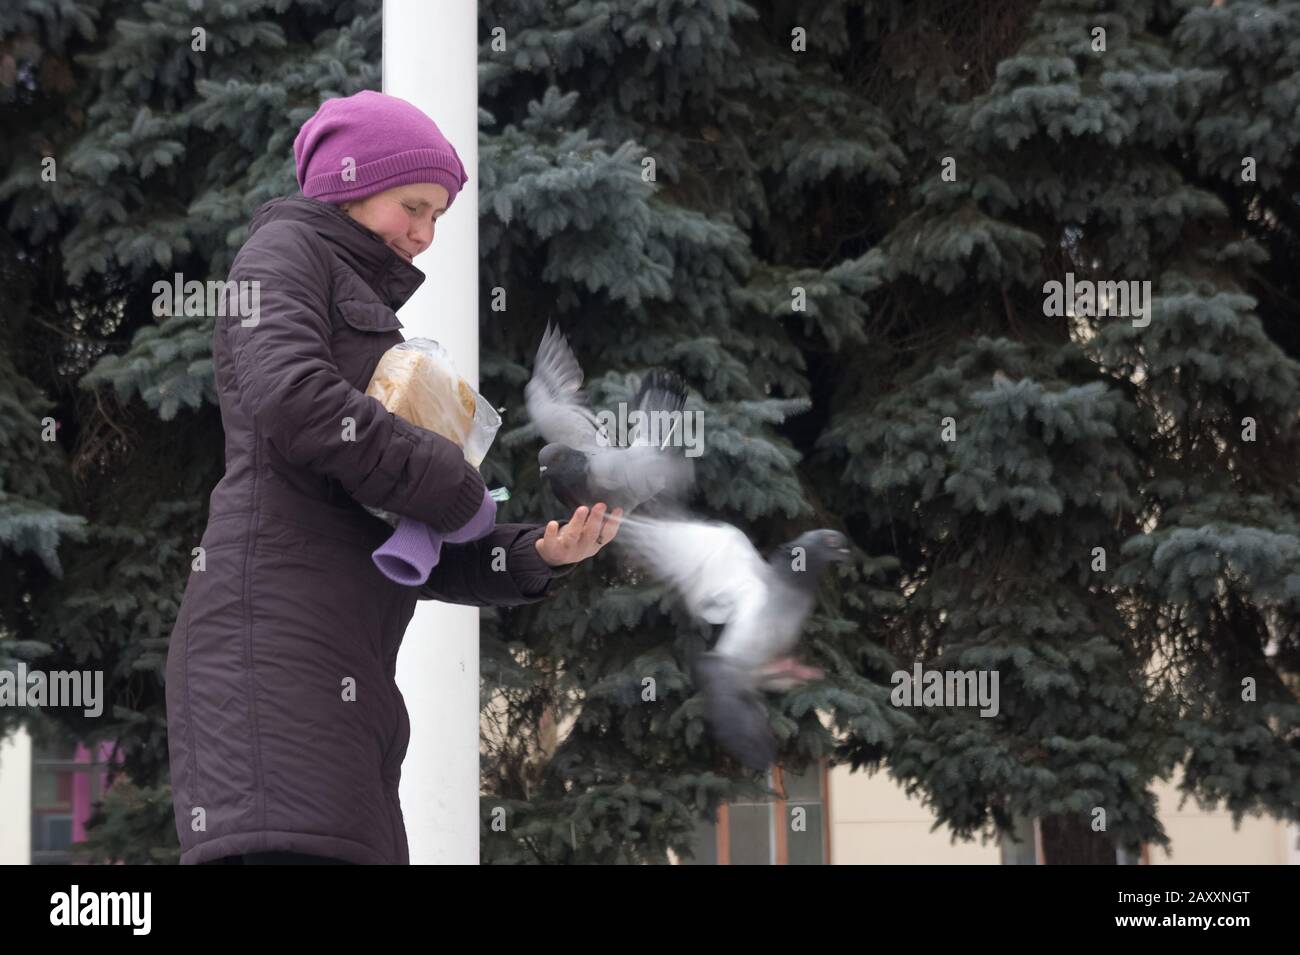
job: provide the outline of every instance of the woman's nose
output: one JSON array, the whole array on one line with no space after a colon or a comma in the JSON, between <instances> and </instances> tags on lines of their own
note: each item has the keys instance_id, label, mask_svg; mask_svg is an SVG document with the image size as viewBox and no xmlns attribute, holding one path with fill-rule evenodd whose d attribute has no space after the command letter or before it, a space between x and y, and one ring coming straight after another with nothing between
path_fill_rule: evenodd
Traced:
<instances>
[{"instance_id":1,"label":"woman's nose","mask_svg":"<svg viewBox=\"0 0 1300 955\"><path fill-rule=\"evenodd\" d=\"M435 230L435 223L431 223L426 226L422 225L417 228L412 237L418 248L422 250L428 247L433 241Z\"/></svg>"}]
</instances>

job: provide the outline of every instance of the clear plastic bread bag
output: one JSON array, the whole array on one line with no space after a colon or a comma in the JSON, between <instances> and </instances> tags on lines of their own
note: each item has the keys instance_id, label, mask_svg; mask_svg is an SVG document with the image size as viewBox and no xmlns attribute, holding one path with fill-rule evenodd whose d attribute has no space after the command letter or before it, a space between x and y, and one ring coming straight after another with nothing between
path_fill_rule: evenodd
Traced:
<instances>
[{"instance_id":1,"label":"clear plastic bread bag","mask_svg":"<svg viewBox=\"0 0 1300 955\"><path fill-rule=\"evenodd\" d=\"M459 445L466 460L476 467L480 467L502 423L496 409L457 373L450 356L438 342L428 338L413 338L393 346L379 360L365 393L380 401L386 409L419 427L435 432ZM369 512L395 527L400 520L399 516L377 508L365 507ZM510 497L505 489L495 489L491 495L500 502Z\"/></svg>"}]
</instances>

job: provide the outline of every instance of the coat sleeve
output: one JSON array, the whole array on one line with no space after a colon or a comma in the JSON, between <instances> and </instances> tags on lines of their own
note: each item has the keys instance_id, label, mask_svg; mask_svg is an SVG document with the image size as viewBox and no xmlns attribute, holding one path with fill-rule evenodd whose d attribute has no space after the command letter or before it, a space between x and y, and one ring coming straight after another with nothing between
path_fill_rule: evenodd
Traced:
<instances>
[{"instance_id":1,"label":"coat sleeve","mask_svg":"<svg viewBox=\"0 0 1300 955\"><path fill-rule=\"evenodd\" d=\"M536 541L544 534L545 525L517 524L500 524L484 538L464 544L444 544L439 562L424 585L419 588L418 599L432 599L450 603L478 606L511 606L538 602L550 595L550 582L571 572L578 564L568 564L551 568L536 551Z\"/></svg>"},{"instance_id":2,"label":"coat sleeve","mask_svg":"<svg viewBox=\"0 0 1300 955\"><path fill-rule=\"evenodd\" d=\"M388 411L380 401L355 388L341 376L331 353L331 308L327 288L331 265L309 230L294 222L272 222L261 228L239 253L229 275L232 282L257 281L259 296L256 320L246 326L241 315L218 316L218 334L224 335L235 372L238 402L252 418L256 429L287 462L334 479L358 502L422 521L441 533L461 528L480 507L486 487L476 468L467 462L458 446L443 436L413 425ZM356 423L345 441L345 418Z\"/></svg>"}]
</instances>

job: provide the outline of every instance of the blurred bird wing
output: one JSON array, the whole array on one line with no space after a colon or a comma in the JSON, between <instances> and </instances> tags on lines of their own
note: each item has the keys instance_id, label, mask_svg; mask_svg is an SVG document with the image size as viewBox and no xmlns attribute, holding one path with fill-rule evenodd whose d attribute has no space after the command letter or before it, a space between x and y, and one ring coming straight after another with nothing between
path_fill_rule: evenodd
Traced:
<instances>
[{"instance_id":1,"label":"blurred bird wing","mask_svg":"<svg viewBox=\"0 0 1300 955\"><path fill-rule=\"evenodd\" d=\"M606 449L589 456L588 473L594 488L622 492L642 502L665 491L679 498L684 497L694 480L693 462L682 456L661 450L649 445L637 445L624 449Z\"/></svg>"},{"instance_id":2,"label":"blurred bird wing","mask_svg":"<svg viewBox=\"0 0 1300 955\"><path fill-rule=\"evenodd\" d=\"M634 447L644 447L651 450L658 450L682 443L683 439L680 433L682 426L679 413L677 418L672 418L671 413L660 410L645 411L642 426L631 430L627 438L627 445ZM653 423L656 415L660 416L657 424Z\"/></svg>"},{"instance_id":3,"label":"blurred bird wing","mask_svg":"<svg viewBox=\"0 0 1300 955\"><path fill-rule=\"evenodd\" d=\"M770 586L769 569L746 536L737 528L726 524L630 517L621 522L618 538L651 573L678 592L692 614L710 623L727 624L737 617L748 621L765 600Z\"/></svg>"},{"instance_id":4,"label":"blurred bird wing","mask_svg":"<svg viewBox=\"0 0 1300 955\"><path fill-rule=\"evenodd\" d=\"M738 598L714 648L715 652L749 669L755 669L769 663L784 649L774 637L770 613L771 591L769 587L748 586L738 592Z\"/></svg>"},{"instance_id":5,"label":"blurred bird wing","mask_svg":"<svg viewBox=\"0 0 1300 955\"><path fill-rule=\"evenodd\" d=\"M777 746L768 722L767 712L758 694L748 685L751 681L750 675L716 654L704 654L695 663L695 679L705 700L705 714L714 738L724 750L753 770L764 771L775 761Z\"/></svg>"},{"instance_id":6,"label":"blurred bird wing","mask_svg":"<svg viewBox=\"0 0 1300 955\"><path fill-rule=\"evenodd\" d=\"M584 378L582 369L564 337L557 328L548 323L536 356L532 376L525 387L525 402L529 416L547 442L557 442L582 451L594 450L608 445L597 440L602 428L601 422L588 406L580 389Z\"/></svg>"},{"instance_id":7,"label":"blurred bird wing","mask_svg":"<svg viewBox=\"0 0 1300 955\"><path fill-rule=\"evenodd\" d=\"M641 425L631 430L627 442L631 446L652 445L662 448L683 444L682 419L687 396L684 383L678 375L661 368L655 368L644 374L639 388L632 401L635 411L641 413Z\"/></svg>"}]
</instances>

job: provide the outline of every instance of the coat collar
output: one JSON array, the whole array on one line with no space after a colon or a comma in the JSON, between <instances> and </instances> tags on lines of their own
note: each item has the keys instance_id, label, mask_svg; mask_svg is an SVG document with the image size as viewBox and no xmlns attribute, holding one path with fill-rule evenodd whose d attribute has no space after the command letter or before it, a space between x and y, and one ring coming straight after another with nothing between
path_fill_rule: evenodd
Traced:
<instances>
[{"instance_id":1,"label":"coat collar","mask_svg":"<svg viewBox=\"0 0 1300 955\"><path fill-rule=\"evenodd\" d=\"M355 220L336 205L300 194L272 199L258 208L253 215L249 229L250 235L268 222L285 219L303 222L311 226L381 299L396 312L425 280L425 274L393 250L379 235Z\"/></svg>"}]
</instances>

